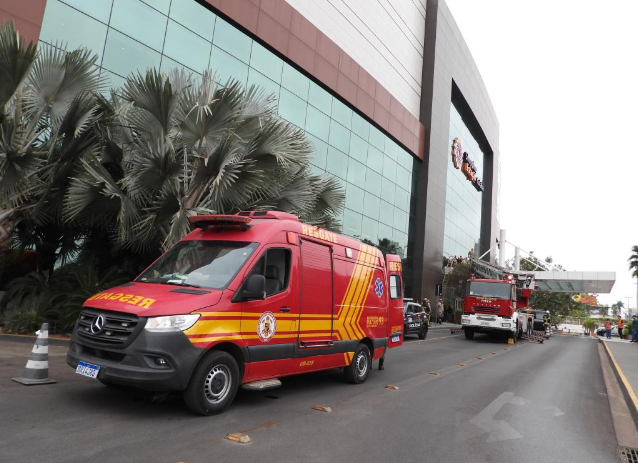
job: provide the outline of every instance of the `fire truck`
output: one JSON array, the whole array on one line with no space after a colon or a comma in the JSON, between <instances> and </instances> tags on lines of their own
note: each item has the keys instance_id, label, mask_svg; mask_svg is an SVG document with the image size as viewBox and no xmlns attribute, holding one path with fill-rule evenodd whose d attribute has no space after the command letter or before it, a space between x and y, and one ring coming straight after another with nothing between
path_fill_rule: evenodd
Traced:
<instances>
[{"instance_id":1,"label":"fire truck","mask_svg":"<svg viewBox=\"0 0 638 463\"><path fill-rule=\"evenodd\" d=\"M533 276L521 274L518 275L507 274L501 279L481 279L472 274L467 283L461 322L466 338L472 340L475 333L485 333L506 336L516 342L527 330L528 316L527 312L529 303L534 285Z\"/></svg>"}]
</instances>

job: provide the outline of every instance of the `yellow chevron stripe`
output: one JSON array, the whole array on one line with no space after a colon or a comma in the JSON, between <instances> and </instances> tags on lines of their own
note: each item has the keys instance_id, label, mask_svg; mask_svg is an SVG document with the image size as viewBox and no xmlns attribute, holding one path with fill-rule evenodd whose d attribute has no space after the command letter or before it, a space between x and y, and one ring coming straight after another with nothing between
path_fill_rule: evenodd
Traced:
<instances>
[{"instance_id":1,"label":"yellow chevron stripe","mask_svg":"<svg viewBox=\"0 0 638 463\"><path fill-rule=\"evenodd\" d=\"M373 257L371 254L367 254L365 260L361 280L358 286L358 290L352 302L353 309L352 315L348 321L348 325L356 338L362 339L365 335L358 325L358 320L362 309L359 305L362 295L368 292L369 277L371 270L368 265L372 261Z\"/></svg>"},{"instance_id":2,"label":"yellow chevron stripe","mask_svg":"<svg viewBox=\"0 0 638 463\"><path fill-rule=\"evenodd\" d=\"M349 332L347 322L351 315L353 309L352 302L356 293L359 289L359 285L364 268L362 264L364 259L366 258L366 255L360 251L356 261L352 276L349 283L348 288L344 296L341 306L338 319L338 328L341 332L343 339L351 339L355 336Z\"/></svg>"},{"instance_id":3,"label":"yellow chevron stripe","mask_svg":"<svg viewBox=\"0 0 638 463\"><path fill-rule=\"evenodd\" d=\"M366 271L365 280L363 284L363 289L358 296L358 298L355 302L355 306L357 307L355 314L351 322L356 331L359 338L365 337L365 334L361 328L359 322L359 320L364 309L363 301L368 298L366 297L369 293L369 287L371 279L374 274L374 269L367 266Z\"/></svg>"}]
</instances>

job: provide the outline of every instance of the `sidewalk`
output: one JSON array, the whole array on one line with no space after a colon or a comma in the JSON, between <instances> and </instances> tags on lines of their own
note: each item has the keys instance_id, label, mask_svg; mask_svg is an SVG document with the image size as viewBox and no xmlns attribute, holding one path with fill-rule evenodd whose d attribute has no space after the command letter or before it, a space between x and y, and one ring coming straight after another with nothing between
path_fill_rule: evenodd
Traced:
<instances>
[{"instance_id":1,"label":"sidewalk","mask_svg":"<svg viewBox=\"0 0 638 463\"><path fill-rule=\"evenodd\" d=\"M432 321L430 321L429 331L430 330L445 329L447 330L452 329L456 329L461 328L461 325L453 323L445 322L441 324L436 324Z\"/></svg>"},{"instance_id":2,"label":"sidewalk","mask_svg":"<svg viewBox=\"0 0 638 463\"><path fill-rule=\"evenodd\" d=\"M621 340L617 338L607 339L603 338L599 338L605 347L621 386L626 397L627 403L634 417L638 422L638 398L635 393L638 389L638 344L631 343L627 340Z\"/></svg>"}]
</instances>

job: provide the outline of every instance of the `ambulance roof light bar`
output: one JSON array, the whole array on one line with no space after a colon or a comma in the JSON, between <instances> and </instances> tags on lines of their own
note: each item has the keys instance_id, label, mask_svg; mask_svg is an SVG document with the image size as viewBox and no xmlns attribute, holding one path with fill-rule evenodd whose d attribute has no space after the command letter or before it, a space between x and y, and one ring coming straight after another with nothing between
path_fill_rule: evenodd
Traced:
<instances>
[{"instance_id":1,"label":"ambulance roof light bar","mask_svg":"<svg viewBox=\"0 0 638 463\"><path fill-rule=\"evenodd\" d=\"M244 232L250 228L251 217L235 215L200 215L189 217L188 219L191 225L195 227L204 229L210 227L222 227L235 226L240 227Z\"/></svg>"}]
</instances>

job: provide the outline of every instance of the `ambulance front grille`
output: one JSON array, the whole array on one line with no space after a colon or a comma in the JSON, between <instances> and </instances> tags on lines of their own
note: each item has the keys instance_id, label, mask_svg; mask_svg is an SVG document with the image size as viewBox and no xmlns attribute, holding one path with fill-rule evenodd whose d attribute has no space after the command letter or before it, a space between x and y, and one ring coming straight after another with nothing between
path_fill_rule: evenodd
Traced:
<instances>
[{"instance_id":1,"label":"ambulance front grille","mask_svg":"<svg viewBox=\"0 0 638 463\"><path fill-rule=\"evenodd\" d=\"M135 315L119 312L114 312L91 308L85 308L80 314L78 322L77 333L79 338L89 340L94 343L105 345L120 345L126 343L137 330L139 323L139 318ZM104 318L104 323L101 330L91 329L93 324L101 314Z\"/></svg>"}]
</instances>

